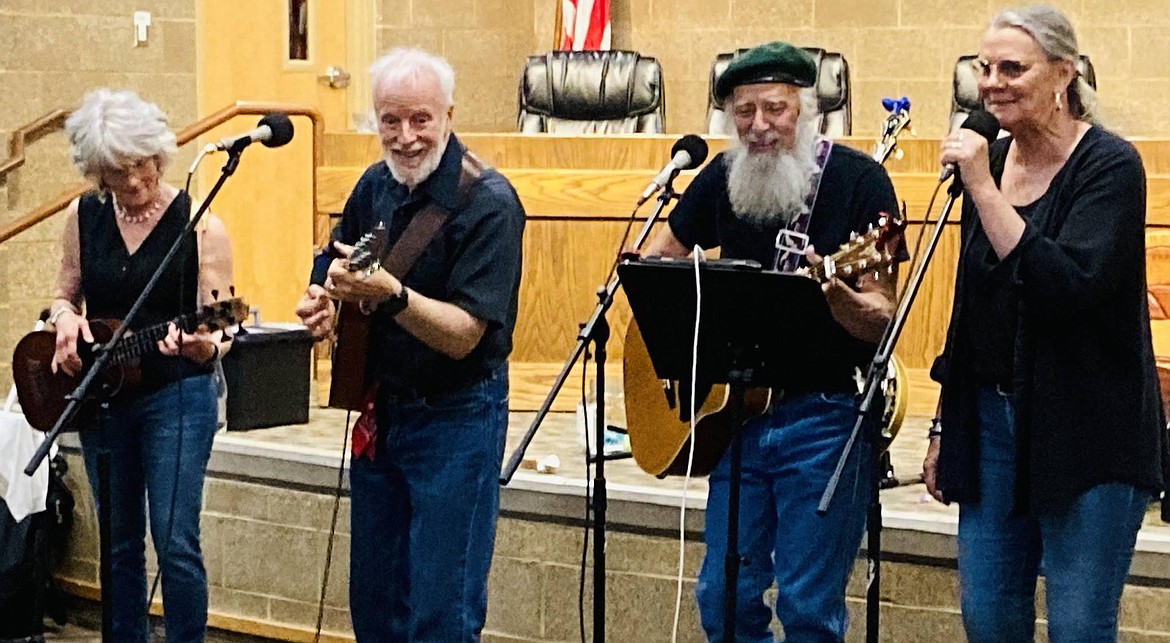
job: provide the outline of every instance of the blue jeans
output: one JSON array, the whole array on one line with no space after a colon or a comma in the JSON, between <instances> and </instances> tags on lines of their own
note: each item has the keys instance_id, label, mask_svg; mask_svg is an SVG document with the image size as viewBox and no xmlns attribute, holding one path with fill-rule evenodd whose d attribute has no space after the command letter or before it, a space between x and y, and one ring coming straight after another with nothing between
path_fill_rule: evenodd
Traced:
<instances>
[{"instance_id":1,"label":"blue jeans","mask_svg":"<svg viewBox=\"0 0 1170 643\"><path fill-rule=\"evenodd\" d=\"M351 464L351 518L350 611L356 638L363 643L415 642L428 641L452 643L478 641L486 616L486 583L493 551L499 496L498 483L508 419L508 381L506 365L487 379L452 393L406 402L389 402L378 428L385 441L379 442L374 460L356 459Z\"/></svg>"},{"instance_id":2,"label":"blue jeans","mask_svg":"<svg viewBox=\"0 0 1170 643\"><path fill-rule=\"evenodd\" d=\"M1036 582L1041 568L1045 576L1049 640L1055 643L1116 641L1119 601L1133 554L1137 533L1152 495L1127 484L1109 483L1092 487L1066 508L1023 514L1013 511L1016 479L1016 437L1011 399L988 387L979 393L980 426L980 502L961 504L958 534L958 560L963 621L968 639L973 642L1015 643L1034 640Z\"/></svg>"},{"instance_id":3,"label":"blue jeans","mask_svg":"<svg viewBox=\"0 0 1170 643\"><path fill-rule=\"evenodd\" d=\"M855 445L826 516L817 516L816 508L846 443L856 416L853 395L812 393L776 402L766 415L747 424L744 430L739 523L739 549L742 559L737 586L736 642L773 642L769 628L773 612L762 597L775 579L778 589L775 609L789 643L842 640L847 627L845 588L863 535L871 482L870 467L872 449L864 439ZM709 640L722 640L730 457L726 454L711 475L705 530L706 553L695 589L702 623Z\"/></svg>"},{"instance_id":4,"label":"blue jeans","mask_svg":"<svg viewBox=\"0 0 1170 643\"><path fill-rule=\"evenodd\" d=\"M199 542L199 523L204 479L216 427L216 389L212 374L183 379L141 397L113 401L99 416L100 428L79 433L88 477L97 505L99 490L97 459L100 450L110 451L110 498L112 587L103 587L103 600L112 602L114 639L120 642L146 642L149 634L144 540L147 514L161 573L167 642L202 642L206 628L208 595L206 575Z\"/></svg>"}]
</instances>

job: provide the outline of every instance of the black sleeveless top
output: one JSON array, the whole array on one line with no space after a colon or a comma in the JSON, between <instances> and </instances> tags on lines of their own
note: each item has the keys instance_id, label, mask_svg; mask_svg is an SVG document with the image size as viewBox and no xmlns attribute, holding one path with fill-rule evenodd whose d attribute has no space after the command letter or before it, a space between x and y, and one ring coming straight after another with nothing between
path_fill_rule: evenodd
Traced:
<instances>
[{"instance_id":1,"label":"black sleeveless top","mask_svg":"<svg viewBox=\"0 0 1170 643\"><path fill-rule=\"evenodd\" d=\"M120 319L124 318L175 240L187 225L191 202L188 194L180 192L136 251L130 255L119 231L111 198L102 199L95 191L81 196L78 212L81 285L88 319ZM198 256L194 230L131 324L131 331L163 323L196 309L198 294ZM167 357L155 353L142 357L143 393L152 391L183 378L212 372L211 365L197 364L188 359Z\"/></svg>"}]
</instances>

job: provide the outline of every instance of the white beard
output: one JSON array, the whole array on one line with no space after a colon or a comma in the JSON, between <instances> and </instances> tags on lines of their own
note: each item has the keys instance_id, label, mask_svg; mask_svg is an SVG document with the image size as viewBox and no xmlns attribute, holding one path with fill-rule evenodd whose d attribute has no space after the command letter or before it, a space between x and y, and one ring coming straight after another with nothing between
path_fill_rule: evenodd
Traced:
<instances>
[{"instance_id":1,"label":"white beard","mask_svg":"<svg viewBox=\"0 0 1170 643\"><path fill-rule=\"evenodd\" d=\"M389 169L393 178L412 190L424 181L438 168L450 137L448 132L432 150L425 155L417 168L405 167L395 162L394 158L389 149L384 149L385 162Z\"/></svg>"},{"instance_id":2,"label":"white beard","mask_svg":"<svg viewBox=\"0 0 1170 643\"><path fill-rule=\"evenodd\" d=\"M740 219L764 227L787 224L808 211L805 201L811 186L812 177L817 172L815 118L798 124L793 148L760 153L749 153L744 141L737 136L732 136L725 154L727 166L729 198L734 212Z\"/></svg>"}]
</instances>

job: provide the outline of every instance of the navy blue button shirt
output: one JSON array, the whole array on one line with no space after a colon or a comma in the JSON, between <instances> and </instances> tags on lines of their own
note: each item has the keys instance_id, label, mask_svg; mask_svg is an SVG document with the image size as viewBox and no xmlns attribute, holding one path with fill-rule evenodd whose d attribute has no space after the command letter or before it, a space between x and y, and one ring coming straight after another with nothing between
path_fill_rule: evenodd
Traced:
<instances>
[{"instance_id":1,"label":"navy blue button shirt","mask_svg":"<svg viewBox=\"0 0 1170 643\"><path fill-rule=\"evenodd\" d=\"M513 186L494 169L486 169L465 200L458 190L464 147L452 133L438 169L412 191L393 178L385 161L370 166L356 184L345 206L341 221L334 230L331 238L351 245L381 220L388 228L388 247L397 242L413 217L432 201L448 212L448 218L401 282L415 293L455 305L488 325L482 339L471 353L458 361L431 348L400 327L390 315L376 310L372 318L370 357L371 372L388 390L423 394L453 390L483 378L505 361L512 348L512 336L517 314L525 213ZM332 257L328 248L316 257L311 282L323 285Z\"/></svg>"}]
</instances>

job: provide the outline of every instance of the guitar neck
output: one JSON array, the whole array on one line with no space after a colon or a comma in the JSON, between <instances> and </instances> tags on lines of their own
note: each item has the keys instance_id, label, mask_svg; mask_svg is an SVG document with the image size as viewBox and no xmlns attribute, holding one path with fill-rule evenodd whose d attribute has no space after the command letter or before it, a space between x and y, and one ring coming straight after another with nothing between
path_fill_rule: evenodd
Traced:
<instances>
[{"instance_id":1,"label":"guitar neck","mask_svg":"<svg viewBox=\"0 0 1170 643\"><path fill-rule=\"evenodd\" d=\"M114 351L111 360L114 364L122 364L158 351L157 342L167 335L169 323L174 323L179 329L186 329L192 327L199 318L198 313L188 313L167 322L156 324L123 336Z\"/></svg>"}]
</instances>

